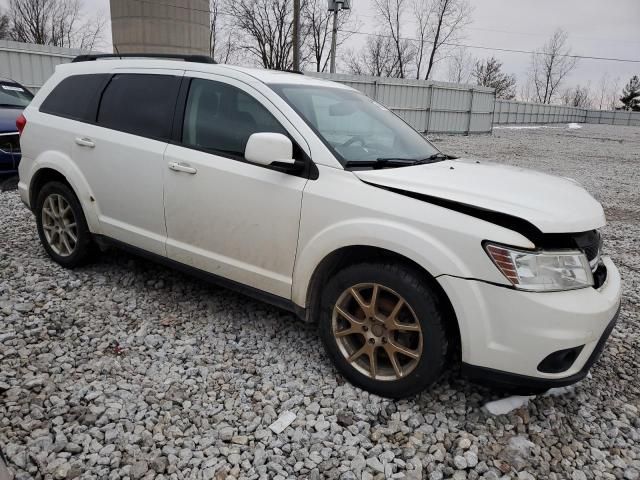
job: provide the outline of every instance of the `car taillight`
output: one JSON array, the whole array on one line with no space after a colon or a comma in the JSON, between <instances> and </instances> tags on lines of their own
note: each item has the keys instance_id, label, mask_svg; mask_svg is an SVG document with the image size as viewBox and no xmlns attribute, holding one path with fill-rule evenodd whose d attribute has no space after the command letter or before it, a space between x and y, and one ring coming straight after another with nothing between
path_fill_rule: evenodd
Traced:
<instances>
[{"instance_id":1,"label":"car taillight","mask_svg":"<svg viewBox=\"0 0 640 480\"><path fill-rule=\"evenodd\" d=\"M16 121L16 126L18 131L21 136L25 127L26 127L27 121L24 115L20 114Z\"/></svg>"}]
</instances>

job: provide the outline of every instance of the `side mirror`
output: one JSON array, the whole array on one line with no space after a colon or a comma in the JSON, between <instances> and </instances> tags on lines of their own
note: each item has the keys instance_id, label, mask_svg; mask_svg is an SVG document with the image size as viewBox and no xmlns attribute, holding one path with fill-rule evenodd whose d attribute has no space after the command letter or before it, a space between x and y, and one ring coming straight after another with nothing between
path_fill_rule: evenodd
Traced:
<instances>
[{"instance_id":1,"label":"side mirror","mask_svg":"<svg viewBox=\"0 0 640 480\"><path fill-rule=\"evenodd\" d=\"M277 133L264 132L260 133L255 133L250 136L247 142L245 150L245 160L262 165L271 165L275 164L281 166L296 164L293 158L293 146L291 140L283 134Z\"/></svg>"}]
</instances>

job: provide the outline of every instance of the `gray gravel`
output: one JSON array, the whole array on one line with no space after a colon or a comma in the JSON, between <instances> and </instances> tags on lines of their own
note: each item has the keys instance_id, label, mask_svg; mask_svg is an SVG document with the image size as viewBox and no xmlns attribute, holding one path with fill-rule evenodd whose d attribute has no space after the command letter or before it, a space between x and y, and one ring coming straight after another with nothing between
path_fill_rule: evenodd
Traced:
<instances>
[{"instance_id":1,"label":"gray gravel","mask_svg":"<svg viewBox=\"0 0 640 480\"><path fill-rule=\"evenodd\" d=\"M432 390L412 399L395 402L370 395L349 385L335 372L322 350L315 327L297 322L292 315L123 253L111 252L89 267L67 272L50 261L39 244L33 219L14 191L0 193L0 443L17 478L184 479L262 478L421 479L640 479L640 351L639 344L640 128L586 126L582 129L496 130L493 136L436 138L446 152L496 160L576 178L604 203L610 222L605 231L605 247L620 267L625 283L622 316L593 375L563 396L538 397L509 415L491 416L481 407L498 394L465 382L454 371ZM280 435L268 427L287 410L297 417Z\"/></svg>"}]
</instances>

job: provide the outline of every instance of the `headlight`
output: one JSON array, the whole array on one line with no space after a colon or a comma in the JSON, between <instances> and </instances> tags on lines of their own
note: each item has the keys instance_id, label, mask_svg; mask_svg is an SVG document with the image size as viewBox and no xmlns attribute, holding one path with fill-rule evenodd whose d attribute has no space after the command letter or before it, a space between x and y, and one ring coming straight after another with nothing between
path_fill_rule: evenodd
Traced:
<instances>
[{"instance_id":1,"label":"headlight","mask_svg":"<svg viewBox=\"0 0 640 480\"><path fill-rule=\"evenodd\" d=\"M593 285L593 277L588 260L582 252L576 251L528 251L489 243L485 243L484 247L489 256L505 277L518 289L530 291L553 291L568 290L588 287Z\"/></svg>"}]
</instances>

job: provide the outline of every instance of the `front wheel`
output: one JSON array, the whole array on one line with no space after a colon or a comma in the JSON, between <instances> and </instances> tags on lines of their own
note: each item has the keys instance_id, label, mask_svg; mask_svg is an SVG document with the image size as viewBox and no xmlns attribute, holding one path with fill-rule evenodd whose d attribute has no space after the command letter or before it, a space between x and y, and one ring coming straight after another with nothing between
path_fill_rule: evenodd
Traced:
<instances>
[{"instance_id":1,"label":"front wheel","mask_svg":"<svg viewBox=\"0 0 640 480\"><path fill-rule=\"evenodd\" d=\"M444 324L445 318L437 295L428 283L424 273L412 267L387 263L364 263L348 267L336 274L328 283L322 295L319 323L320 333L327 352L341 373L354 384L371 392L386 397L399 398L416 394L436 381L442 373L447 355L448 343Z\"/></svg>"},{"instance_id":2,"label":"front wheel","mask_svg":"<svg viewBox=\"0 0 640 480\"><path fill-rule=\"evenodd\" d=\"M53 181L45 184L37 195L35 213L38 232L41 241L48 255L59 264L67 268L72 268L84 264L89 258L93 250L93 244L92 237L87 225L82 208L76 196L69 186L60 182Z\"/></svg>"}]
</instances>

